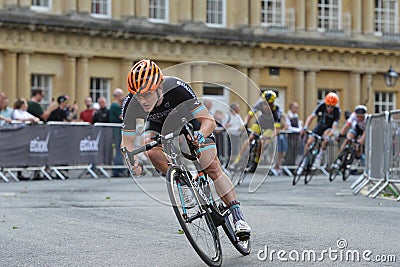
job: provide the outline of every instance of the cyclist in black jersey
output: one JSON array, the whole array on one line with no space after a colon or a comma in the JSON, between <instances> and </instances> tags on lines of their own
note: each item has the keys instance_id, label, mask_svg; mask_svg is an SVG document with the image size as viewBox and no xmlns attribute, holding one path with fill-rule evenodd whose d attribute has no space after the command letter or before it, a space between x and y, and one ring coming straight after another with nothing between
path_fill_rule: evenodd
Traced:
<instances>
[{"instance_id":1,"label":"cyclist in black jersey","mask_svg":"<svg viewBox=\"0 0 400 267\"><path fill-rule=\"evenodd\" d=\"M321 152L326 149L327 142L333 135L337 131L341 113L340 108L336 106L339 100L337 93L331 92L326 95L324 103L319 104L317 108L313 112L306 120L304 127L300 135L304 135L305 131L316 117L318 117L318 122L316 126L312 131L314 133L319 135L323 137L323 141L321 146L322 150ZM315 137L311 136L308 139L304 149L304 153L306 153L309 147L314 141ZM317 159L321 159L318 156Z\"/></svg>"},{"instance_id":2,"label":"cyclist in black jersey","mask_svg":"<svg viewBox=\"0 0 400 267\"><path fill-rule=\"evenodd\" d=\"M135 149L134 142L137 135L136 130L136 119L145 119L144 131L141 135L142 143L146 144L152 142L151 138L158 134L170 133L182 128L181 118L185 118L193 125L194 135L192 142L197 148L200 163L204 170L214 182L219 195L227 206L232 210L236 234L251 233L251 228L246 222L240 208L240 204L231 181L223 171L217 156L215 141L212 133L215 127L216 123L203 104L198 100L191 87L179 78L168 76L164 77L159 67L152 61L143 59L135 64L128 73L127 82L129 94L125 99L122 108L123 123L121 148L125 147L129 152ZM147 155L157 170L165 174L168 168L168 161L163 152L162 147L157 147L147 151ZM144 169L135 155L132 170L136 175L140 175Z\"/></svg>"}]
</instances>

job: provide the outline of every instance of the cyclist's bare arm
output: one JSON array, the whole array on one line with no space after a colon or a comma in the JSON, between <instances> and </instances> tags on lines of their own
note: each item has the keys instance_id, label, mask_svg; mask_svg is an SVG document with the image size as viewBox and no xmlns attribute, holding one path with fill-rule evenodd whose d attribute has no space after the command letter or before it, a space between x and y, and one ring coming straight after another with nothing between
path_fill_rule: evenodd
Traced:
<instances>
[{"instance_id":1,"label":"cyclist's bare arm","mask_svg":"<svg viewBox=\"0 0 400 267\"><path fill-rule=\"evenodd\" d=\"M208 109L204 109L200 111L194 116L201 124L199 131L201 131L204 135L206 137L212 134L216 126L215 120L212 117L207 110Z\"/></svg>"},{"instance_id":2,"label":"cyclist's bare arm","mask_svg":"<svg viewBox=\"0 0 400 267\"><path fill-rule=\"evenodd\" d=\"M345 132L346 134L347 132L351 126L351 124L347 122L346 123L342 128L340 131L340 135L343 136L344 136Z\"/></svg>"},{"instance_id":3,"label":"cyclist's bare arm","mask_svg":"<svg viewBox=\"0 0 400 267\"><path fill-rule=\"evenodd\" d=\"M134 144L136 137L136 135L128 135L122 134L121 149L125 148L128 151L133 151L135 148ZM133 172L137 175L140 175L143 171L143 169L141 165L137 155L135 155L134 158L134 162L132 162L132 168Z\"/></svg>"}]
</instances>

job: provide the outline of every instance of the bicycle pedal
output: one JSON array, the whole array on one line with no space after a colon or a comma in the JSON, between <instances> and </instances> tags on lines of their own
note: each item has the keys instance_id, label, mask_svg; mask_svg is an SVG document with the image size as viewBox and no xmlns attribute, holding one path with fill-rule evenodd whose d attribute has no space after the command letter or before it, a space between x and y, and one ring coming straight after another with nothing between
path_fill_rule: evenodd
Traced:
<instances>
[{"instance_id":1,"label":"bicycle pedal","mask_svg":"<svg viewBox=\"0 0 400 267\"><path fill-rule=\"evenodd\" d=\"M237 236L240 241L246 241L250 239L250 233L238 233Z\"/></svg>"}]
</instances>

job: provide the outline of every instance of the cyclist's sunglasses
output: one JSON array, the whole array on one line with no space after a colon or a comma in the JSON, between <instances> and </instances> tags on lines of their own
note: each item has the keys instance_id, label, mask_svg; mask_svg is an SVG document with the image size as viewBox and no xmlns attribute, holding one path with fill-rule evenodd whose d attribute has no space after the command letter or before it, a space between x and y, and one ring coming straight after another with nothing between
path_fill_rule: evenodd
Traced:
<instances>
[{"instance_id":1,"label":"cyclist's sunglasses","mask_svg":"<svg viewBox=\"0 0 400 267\"><path fill-rule=\"evenodd\" d=\"M139 99L147 99L151 97L149 96L152 96L155 91L149 91L151 92L147 92L142 94L136 94L135 96Z\"/></svg>"},{"instance_id":2,"label":"cyclist's sunglasses","mask_svg":"<svg viewBox=\"0 0 400 267\"><path fill-rule=\"evenodd\" d=\"M336 106L332 105L327 105L327 108L332 108L332 109Z\"/></svg>"}]
</instances>

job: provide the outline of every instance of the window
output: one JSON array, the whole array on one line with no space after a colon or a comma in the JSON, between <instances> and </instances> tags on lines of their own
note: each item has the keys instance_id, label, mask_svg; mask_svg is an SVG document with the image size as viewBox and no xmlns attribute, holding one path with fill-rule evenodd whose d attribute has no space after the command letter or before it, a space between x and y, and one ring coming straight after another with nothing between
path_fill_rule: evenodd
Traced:
<instances>
[{"instance_id":1,"label":"window","mask_svg":"<svg viewBox=\"0 0 400 267\"><path fill-rule=\"evenodd\" d=\"M168 20L168 0L150 0L149 3L149 19L154 22L167 22Z\"/></svg>"},{"instance_id":2,"label":"window","mask_svg":"<svg viewBox=\"0 0 400 267\"><path fill-rule=\"evenodd\" d=\"M284 13L285 1L283 0L262 0L261 3L261 23L266 26L284 26L285 16L284 18L285 11Z\"/></svg>"},{"instance_id":3,"label":"window","mask_svg":"<svg viewBox=\"0 0 400 267\"><path fill-rule=\"evenodd\" d=\"M31 77L31 91L35 89L42 89L45 95L40 104L44 110L46 110L49 104L51 99L53 98L52 93L52 76L48 75L36 74L32 74Z\"/></svg>"},{"instance_id":4,"label":"window","mask_svg":"<svg viewBox=\"0 0 400 267\"><path fill-rule=\"evenodd\" d=\"M51 8L51 0L32 0L31 5L31 9L37 11L49 11Z\"/></svg>"},{"instance_id":5,"label":"window","mask_svg":"<svg viewBox=\"0 0 400 267\"><path fill-rule=\"evenodd\" d=\"M322 31L331 30L340 30L341 28L341 1L339 0L318 0L318 30Z\"/></svg>"},{"instance_id":6,"label":"window","mask_svg":"<svg viewBox=\"0 0 400 267\"><path fill-rule=\"evenodd\" d=\"M396 101L395 94L392 92L375 92L374 111L376 113L381 113L379 112L394 110L396 105Z\"/></svg>"},{"instance_id":7,"label":"window","mask_svg":"<svg viewBox=\"0 0 400 267\"><path fill-rule=\"evenodd\" d=\"M207 0L206 21L206 22L208 26L217 27L223 27L225 26L226 6L226 1L224 0Z\"/></svg>"},{"instance_id":8,"label":"window","mask_svg":"<svg viewBox=\"0 0 400 267\"><path fill-rule=\"evenodd\" d=\"M398 31L397 23L398 11L398 7L397 0L375 0L375 33L393 33Z\"/></svg>"},{"instance_id":9,"label":"window","mask_svg":"<svg viewBox=\"0 0 400 267\"><path fill-rule=\"evenodd\" d=\"M337 94L338 94L339 89L338 91L338 89L318 89L317 104L320 104L324 102L325 101L325 97L328 93L333 92Z\"/></svg>"},{"instance_id":10,"label":"window","mask_svg":"<svg viewBox=\"0 0 400 267\"><path fill-rule=\"evenodd\" d=\"M110 88L110 79L104 78L91 78L90 96L92 97L93 101L93 102L97 102L100 97L105 97L108 103L109 103L110 99L110 94L109 96Z\"/></svg>"},{"instance_id":11,"label":"window","mask_svg":"<svg viewBox=\"0 0 400 267\"><path fill-rule=\"evenodd\" d=\"M104 18L112 17L111 16L111 5L110 0L92 0L91 3L91 15L95 17Z\"/></svg>"},{"instance_id":12,"label":"window","mask_svg":"<svg viewBox=\"0 0 400 267\"><path fill-rule=\"evenodd\" d=\"M212 102L212 106L211 113L214 113L216 110L220 110L224 112L228 112L229 108L229 107L227 103L229 103L230 95L230 89L222 85L210 83L203 83L203 98L200 100L204 101L206 99L210 100Z\"/></svg>"}]
</instances>

